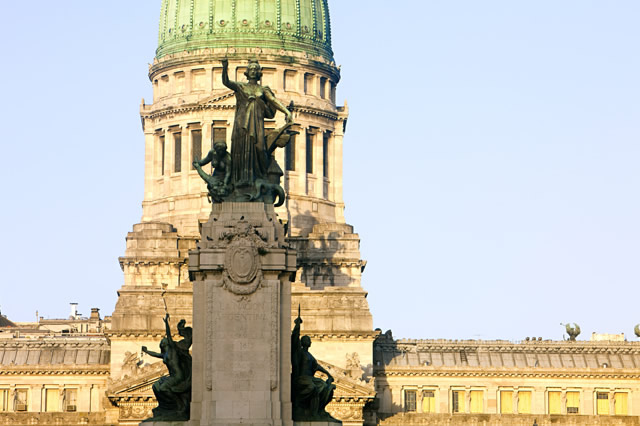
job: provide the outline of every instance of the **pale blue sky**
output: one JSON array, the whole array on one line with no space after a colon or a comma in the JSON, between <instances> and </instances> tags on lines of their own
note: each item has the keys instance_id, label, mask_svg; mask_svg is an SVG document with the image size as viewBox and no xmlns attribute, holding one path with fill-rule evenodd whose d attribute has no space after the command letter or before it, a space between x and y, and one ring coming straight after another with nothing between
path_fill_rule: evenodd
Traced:
<instances>
[{"instance_id":1,"label":"pale blue sky","mask_svg":"<svg viewBox=\"0 0 640 426\"><path fill-rule=\"evenodd\" d=\"M363 277L376 327L393 330L395 337L521 339L527 336L562 339L561 322L578 322L586 340L592 331L625 334L634 341L633 326L639 322L640 246L640 143L639 1L539 0L330 1L336 62L343 66L338 101L348 100L351 113L344 148L346 217L360 235L362 256L369 262ZM73 0L62 5L48 1L12 2L4 6L2 68L3 165L0 170L3 199L0 220L3 228L0 303L2 313L17 321L35 320L35 311L46 317L68 316L68 302L79 302L82 314L97 306L103 315L112 313L123 277L116 259L124 254L126 233L140 220L143 185L143 138L138 111L141 98L152 99L146 68L155 52L160 0L92 2Z\"/></svg>"}]
</instances>

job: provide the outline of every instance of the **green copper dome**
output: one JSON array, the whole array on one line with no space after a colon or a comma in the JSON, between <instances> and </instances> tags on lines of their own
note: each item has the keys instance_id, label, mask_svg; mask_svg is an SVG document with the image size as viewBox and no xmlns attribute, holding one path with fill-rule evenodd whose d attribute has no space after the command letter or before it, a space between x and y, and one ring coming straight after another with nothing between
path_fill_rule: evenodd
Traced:
<instances>
[{"instance_id":1,"label":"green copper dome","mask_svg":"<svg viewBox=\"0 0 640 426\"><path fill-rule=\"evenodd\" d=\"M327 0L162 0L159 35L159 44L156 54L158 58L177 52L197 50L207 48L260 48L304 52L321 56L328 60L334 60L331 45L330 20Z\"/></svg>"}]
</instances>

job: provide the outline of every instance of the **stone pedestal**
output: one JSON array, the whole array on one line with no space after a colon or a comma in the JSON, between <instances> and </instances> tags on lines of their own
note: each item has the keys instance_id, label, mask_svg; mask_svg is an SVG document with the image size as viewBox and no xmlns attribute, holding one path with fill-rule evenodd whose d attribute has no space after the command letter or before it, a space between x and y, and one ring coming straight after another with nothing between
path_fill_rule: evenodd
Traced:
<instances>
[{"instance_id":1,"label":"stone pedestal","mask_svg":"<svg viewBox=\"0 0 640 426\"><path fill-rule=\"evenodd\" d=\"M194 286L193 315L193 373L191 425L292 425L290 394L290 343L291 281L296 269L296 252L289 247L284 238L284 230L271 206L260 203L223 203L214 205L209 221L202 226L201 239L197 249L189 253L189 273Z\"/></svg>"}]
</instances>

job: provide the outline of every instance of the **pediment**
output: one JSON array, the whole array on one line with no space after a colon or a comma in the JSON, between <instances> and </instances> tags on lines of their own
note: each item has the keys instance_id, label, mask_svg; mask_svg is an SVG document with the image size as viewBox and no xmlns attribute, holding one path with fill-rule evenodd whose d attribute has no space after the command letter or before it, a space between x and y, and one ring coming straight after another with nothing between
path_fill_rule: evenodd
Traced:
<instances>
[{"instance_id":1,"label":"pediment","mask_svg":"<svg viewBox=\"0 0 640 426\"><path fill-rule=\"evenodd\" d=\"M235 97L235 92L230 90L223 93L217 93L201 100L198 104L205 106L209 105L213 105L223 103L231 98Z\"/></svg>"},{"instance_id":2,"label":"pediment","mask_svg":"<svg viewBox=\"0 0 640 426\"><path fill-rule=\"evenodd\" d=\"M335 380L336 390L334 393L336 399L346 398L361 399L373 399L375 396L375 388L372 380L367 381L357 377L353 377L349 371L321 360L317 361L328 371L329 371Z\"/></svg>"},{"instance_id":3,"label":"pediment","mask_svg":"<svg viewBox=\"0 0 640 426\"><path fill-rule=\"evenodd\" d=\"M153 395L152 386L159 378L168 374L166 367L161 361L156 363L147 365L139 369L130 376L125 374L121 379L114 381L110 381L107 392L109 398L116 398Z\"/></svg>"}]
</instances>

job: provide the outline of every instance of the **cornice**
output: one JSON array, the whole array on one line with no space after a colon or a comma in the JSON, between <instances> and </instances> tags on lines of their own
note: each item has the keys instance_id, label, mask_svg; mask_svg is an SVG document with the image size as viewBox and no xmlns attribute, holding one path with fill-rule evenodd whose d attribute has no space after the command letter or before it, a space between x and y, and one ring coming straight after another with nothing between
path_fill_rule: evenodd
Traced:
<instances>
[{"instance_id":1,"label":"cornice","mask_svg":"<svg viewBox=\"0 0 640 426\"><path fill-rule=\"evenodd\" d=\"M129 337L142 338L157 339L165 337L165 331L163 330L154 331L140 330L123 330L125 331L110 330L104 334L111 339L119 340L117 338L131 338Z\"/></svg>"},{"instance_id":2,"label":"cornice","mask_svg":"<svg viewBox=\"0 0 640 426\"><path fill-rule=\"evenodd\" d=\"M316 339L327 340L362 341L367 341L365 342L373 341L378 334L378 332L374 331L368 332L370 331L352 332L354 331L336 332L317 331L311 330L305 330L304 334L309 336L312 340Z\"/></svg>"},{"instance_id":3,"label":"cornice","mask_svg":"<svg viewBox=\"0 0 640 426\"><path fill-rule=\"evenodd\" d=\"M413 377L462 377L505 378L554 378L558 379L563 378L573 379L622 380L636 380L640 379L640 373L638 370L624 369L582 369L569 371L558 369L540 369L536 368L522 369L497 369L485 368L479 369L475 368L463 369L465 368L449 369L424 367L404 368L374 367L374 377L400 377L404 378Z\"/></svg>"},{"instance_id":4,"label":"cornice","mask_svg":"<svg viewBox=\"0 0 640 426\"><path fill-rule=\"evenodd\" d=\"M449 341L412 341L408 340L388 341L380 339L376 342L376 348L387 352L404 353L439 352L457 352L464 351L468 353L481 352L506 353L582 354L633 354L640 355L640 342L575 342L571 343L550 341L525 343L474 341L463 342Z\"/></svg>"},{"instance_id":5,"label":"cornice","mask_svg":"<svg viewBox=\"0 0 640 426\"><path fill-rule=\"evenodd\" d=\"M331 76L336 82L340 82L340 72L334 61L329 61L323 57L300 52L290 51L282 49L277 50L268 48L248 49L205 48L196 50L184 51L171 54L159 58L154 58L154 63L149 68L149 78L152 82L157 76L173 68L179 68L187 66L201 66L205 64L219 64L219 60L225 57L232 61L244 61L249 57L259 56L259 60L264 67L275 63L284 66L306 67L315 68Z\"/></svg>"},{"instance_id":6,"label":"cornice","mask_svg":"<svg viewBox=\"0 0 640 426\"><path fill-rule=\"evenodd\" d=\"M135 256L128 256L124 257L119 257L118 260L121 266L126 265L144 266L163 265L163 264L170 265L178 265L185 264L186 262L185 258L177 257L157 257Z\"/></svg>"},{"instance_id":7,"label":"cornice","mask_svg":"<svg viewBox=\"0 0 640 426\"><path fill-rule=\"evenodd\" d=\"M147 120L153 120L171 115L177 115L191 113L199 111L212 110L235 110L236 106L232 104L221 104L215 103L229 98L232 96L223 96L210 100L206 100L205 102L193 103L180 106L179 107L173 106L166 107L155 111L145 112L141 112L141 118ZM343 115L318 108L308 106L294 105L293 111L302 114L326 118L333 121L342 121L346 119Z\"/></svg>"},{"instance_id":8,"label":"cornice","mask_svg":"<svg viewBox=\"0 0 640 426\"><path fill-rule=\"evenodd\" d=\"M0 376L105 376L109 376L110 372L110 365L90 366L68 365L56 367L54 366L42 366L28 365L26 366L3 366L0 370Z\"/></svg>"},{"instance_id":9,"label":"cornice","mask_svg":"<svg viewBox=\"0 0 640 426\"><path fill-rule=\"evenodd\" d=\"M60 349L87 350L109 350L110 348L107 341L103 336L86 338L87 340L91 339L93 341L65 341L65 339L73 339L71 338L62 337L56 338L46 338L35 340L19 341L11 340L4 342L0 342L0 350L31 350L36 349L40 350L51 349Z\"/></svg>"}]
</instances>

